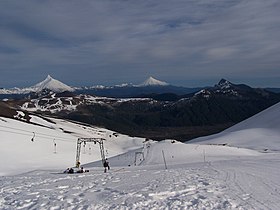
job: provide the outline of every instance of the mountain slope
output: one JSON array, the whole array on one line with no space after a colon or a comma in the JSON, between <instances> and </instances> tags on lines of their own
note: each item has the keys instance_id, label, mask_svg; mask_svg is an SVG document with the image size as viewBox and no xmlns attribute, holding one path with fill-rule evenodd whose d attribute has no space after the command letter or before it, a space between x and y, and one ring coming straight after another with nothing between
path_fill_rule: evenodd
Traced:
<instances>
[{"instance_id":1,"label":"mountain slope","mask_svg":"<svg viewBox=\"0 0 280 210\"><path fill-rule=\"evenodd\" d=\"M156 79L152 77L149 77L149 78L139 85L127 84L118 85L106 87L107 86L98 86L79 88L76 89L76 93L83 94L88 94L105 97L120 97L124 98L133 97L145 97L145 95L154 94L163 94L170 93L180 95L194 93L202 89L201 87L191 88L177 86L171 85L165 82Z\"/></svg>"},{"instance_id":2,"label":"mountain slope","mask_svg":"<svg viewBox=\"0 0 280 210\"><path fill-rule=\"evenodd\" d=\"M1 139L0 158L5 161L0 161L0 181L1 185L0 198L0 209L74 209L78 206L82 209L240 209L279 209L280 205L279 193L280 153L261 153L255 150L217 145L194 144L186 144L171 140L156 142L120 135L108 130L74 123L59 119L30 115L30 124L6 118L0 116L0 133ZM61 173L65 168L72 166L75 160L76 141L79 136L86 137L106 137L104 144L111 168L105 175L100 162L99 146L92 144L86 144L81 151L82 163L90 163L83 165L90 172L82 174L67 174ZM279 103L265 111L229 130L237 133L241 128L248 129L259 127L275 130L279 129ZM274 148L273 138L280 138L280 132L276 135L266 135L266 144ZM239 134L239 140L252 137L245 132ZM254 142L255 147L262 146L260 142ZM25 114L18 111L19 117ZM32 142L33 132L36 134ZM18 174L15 176L7 176L5 175Z\"/></svg>"},{"instance_id":3,"label":"mountain slope","mask_svg":"<svg viewBox=\"0 0 280 210\"><path fill-rule=\"evenodd\" d=\"M152 77L149 77L149 78L139 85L138 85L139 87L152 86L165 86L169 85L168 83L158 80Z\"/></svg>"},{"instance_id":4,"label":"mountain slope","mask_svg":"<svg viewBox=\"0 0 280 210\"><path fill-rule=\"evenodd\" d=\"M140 136L157 140L170 139L175 139L184 141L198 137L213 134L221 131L258 113L259 112L280 101L280 95L260 89L255 89L245 85L236 85L222 79L216 86L202 90L194 94L182 95L180 96L172 94L159 94L143 95L142 98L128 98L124 99L100 97L95 97L87 95L75 95L75 93L51 94L29 100L16 104L26 111L41 112L52 114L61 118L66 118L77 121L85 122L94 125L102 126L119 132L134 136ZM123 89L119 89L119 92L123 93Z\"/></svg>"},{"instance_id":5,"label":"mountain slope","mask_svg":"<svg viewBox=\"0 0 280 210\"><path fill-rule=\"evenodd\" d=\"M11 172L11 167L15 167L14 173L27 172L12 176L0 176L1 187L0 196L0 209L57 209L61 208L73 209L78 206L83 209L163 209L249 209L253 208L262 209L279 209L279 168L280 154L264 154L253 150L213 145L184 144L179 142L168 140L156 143L145 142L141 148L135 150L135 145L129 145L130 141L124 141L120 145L108 146L110 153L121 145L126 147L122 153L115 153L116 156L109 158L111 169L105 174L99 161L84 165L85 169L89 169L89 173L79 174L62 174L61 172L74 161L72 143L62 139L57 139L57 154L52 152L52 139L43 142L39 134L32 143L22 135L17 136L11 133L10 142L4 140L1 146L9 150L7 154L0 152L1 159L9 160L9 165L3 160L2 175ZM87 144L86 149L82 148L82 157L93 156L92 161L97 160L96 156L99 154L98 147L90 150ZM85 128L59 120L55 121L59 127L66 128L77 131ZM34 121L52 127L55 123L33 118ZM135 154L145 154L139 157ZM114 138L111 143L117 142ZM19 145L10 145L15 142ZM7 119L1 118L0 122ZM8 120L5 122L14 123Z\"/></svg>"},{"instance_id":6,"label":"mountain slope","mask_svg":"<svg viewBox=\"0 0 280 210\"><path fill-rule=\"evenodd\" d=\"M280 103L275 105L246 120L241 122L230 128L220 133L215 135L198 138L191 141L191 143L210 144L226 144L232 146L237 146L241 147L257 149L266 151L267 150L280 150L280 138L279 140L280 132Z\"/></svg>"},{"instance_id":7,"label":"mountain slope","mask_svg":"<svg viewBox=\"0 0 280 210\"><path fill-rule=\"evenodd\" d=\"M34 92L39 92L45 89L47 89L56 92L62 92L66 91L73 92L74 90L74 89L67 85L55 79L53 79L49 74L46 79L41 82L37 84L32 87L30 87L36 91Z\"/></svg>"},{"instance_id":8,"label":"mountain slope","mask_svg":"<svg viewBox=\"0 0 280 210\"><path fill-rule=\"evenodd\" d=\"M0 117L0 134L1 138L0 157L3 161L0 162L0 176L25 172L33 170L53 168L61 170L75 165L77 139L80 137L87 138L105 138L104 147L106 151L106 157L114 156L125 152L132 149L140 148L144 139L131 137L114 132L106 129L79 124L60 119L48 118L32 115L28 115L28 121L26 120L25 113L18 111L15 117L21 120L21 121L3 117ZM94 161L100 160L100 151L99 146L92 143L87 144L82 146L81 155L81 162L82 164Z\"/></svg>"},{"instance_id":9,"label":"mountain slope","mask_svg":"<svg viewBox=\"0 0 280 210\"><path fill-rule=\"evenodd\" d=\"M53 78L49 75L48 75L45 80L42 81L33 86L24 88L15 88L17 87L10 89L0 89L0 98L14 98L12 99L20 98L20 99L25 97L29 95L27 94L34 93L38 93L44 90L52 91L58 93L66 91L72 92L76 90L73 88Z\"/></svg>"}]
</instances>

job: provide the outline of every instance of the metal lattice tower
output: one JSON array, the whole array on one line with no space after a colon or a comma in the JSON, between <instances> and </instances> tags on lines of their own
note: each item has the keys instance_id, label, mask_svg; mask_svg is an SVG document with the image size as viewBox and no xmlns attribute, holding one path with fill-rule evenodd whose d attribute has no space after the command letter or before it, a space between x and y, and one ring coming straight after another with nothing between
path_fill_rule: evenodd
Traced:
<instances>
[{"instance_id":1,"label":"metal lattice tower","mask_svg":"<svg viewBox=\"0 0 280 210\"><path fill-rule=\"evenodd\" d=\"M104 146L103 141L106 139L100 138L80 138L77 140L76 163L76 167L79 167L80 160L81 144L83 143L90 142L94 142L94 144L98 143L100 147L100 151L101 155L102 165L105 161L105 157Z\"/></svg>"}]
</instances>

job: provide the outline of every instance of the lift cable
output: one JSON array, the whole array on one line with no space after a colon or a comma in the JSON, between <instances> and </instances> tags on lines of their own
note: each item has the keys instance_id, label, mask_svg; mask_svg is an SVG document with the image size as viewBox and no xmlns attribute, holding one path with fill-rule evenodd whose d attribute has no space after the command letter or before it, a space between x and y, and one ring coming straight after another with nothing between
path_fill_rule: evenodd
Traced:
<instances>
[{"instance_id":1,"label":"lift cable","mask_svg":"<svg viewBox=\"0 0 280 210\"><path fill-rule=\"evenodd\" d=\"M69 138L64 138L59 136L51 135L39 132L35 132L27 130L16 128L11 127L7 126L0 125L0 127L14 130L12 131L4 130L0 129L0 131L6 132L9 133L18 134L22 135L29 136L29 137L33 135L31 142L33 138L33 142L35 139L35 137L39 138L48 139L52 139L53 141L54 137L56 141L72 142L75 140L69 140ZM113 151L118 152L118 151L111 149L106 149L109 151ZM91 145L92 147L99 148L98 146L92 145ZM18 131L13 131L16 130ZM19 131L21 132L18 132ZM24 132L26 133L23 133Z\"/></svg>"},{"instance_id":2,"label":"lift cable","mask_svg":"<svg viewBox=\"0 0 280 210\"><path fill-rule=\"evenodd\" d=\"M40 135L49 137L53 139L53 138L65 140L69 140L69 138L59 137L60 136L51 135L39 132L36 132L36 135ZM0 125L0 127L6 128L14 130L16 130L29 133L33 134L34 132L27 130L16 128L5 126ZM5 132L9 132L11 131L7 131ZM1 130L4 131L6 130ZM12 134L12 131L11 132Z\"/></svg>"},{"instance_id":3,"label":"lift cable","mask_svg":"<svg viewBox=\"0 0 280 210\"><path fill-rule=\"evenodd\" d=\"M0 131L10 133L23 135L31 137L29 136L33 135L34 136L34 134L35 132L28 131L24 131L29 133L30 133L30 134L18 132L16 131L9 131L0 129ZM52 136L48 137L47 138L47 134L46 136L41 136L41 134L38 134L37 136L37 132L36 135L37 139L39 136L40 140L41 138L46 139L53 139L53 137ZM72 142L75 140L73 139L74 140L70 140L68 139L69 140L61 139L59 138L61 137L57 137L56 140L59 141ZM34 140L34 137L33 138L32 136L33 140Z\"/></svg>"}]
</instances>

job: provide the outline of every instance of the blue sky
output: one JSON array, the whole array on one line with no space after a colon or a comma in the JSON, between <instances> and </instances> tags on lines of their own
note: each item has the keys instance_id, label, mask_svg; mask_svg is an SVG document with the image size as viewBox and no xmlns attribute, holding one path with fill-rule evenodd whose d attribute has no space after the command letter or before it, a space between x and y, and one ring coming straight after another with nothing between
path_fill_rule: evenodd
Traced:
<instances>
[{"instance_id":1,"label":"blue sky","mask_svg":"<svg viewBox=\"0 0 280 210\"><path fill-rule=\"evenodd\" d=\"M108 85L124 83L140 83L150 76L174 84L192 87L217 83L221 77L236 83L243 83L259 87L280 87L280 0L143 0L139 1L131 0L84 0L80 1L62 0L55 1L31 0L27 1L3 0L0 3L0 87L30 86L42 80L49 74L67 84L76 86L104 84Z\"/></svg>"}]
</instances>

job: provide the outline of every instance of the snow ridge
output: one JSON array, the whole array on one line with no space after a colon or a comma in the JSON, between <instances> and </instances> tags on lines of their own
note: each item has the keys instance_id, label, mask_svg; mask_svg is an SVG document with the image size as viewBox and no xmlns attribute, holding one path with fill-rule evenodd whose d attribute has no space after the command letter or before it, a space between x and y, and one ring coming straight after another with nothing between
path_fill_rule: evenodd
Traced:
<instances>
[{"instance_id":1,"label":"snow ridge","mask_svg":"<svg viewBox=\"0 0 280 210\"><path fill-rule=\"evenodd\" d=\"M279 139L280 133L280 103L278 103L273 106L233 126L227 129L220 133L209 136L201 137L194 139L190 141L191 143L208 144L224 144L236 147L248 148L251 149L268 152L269 151L280 151L280 143Z\"/></svg>"}]
</instances>

